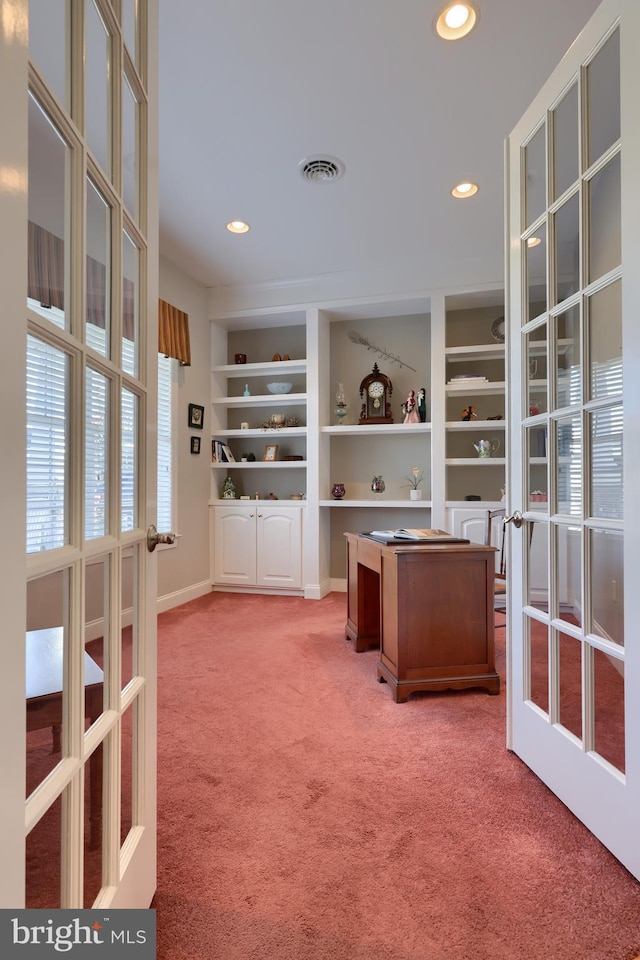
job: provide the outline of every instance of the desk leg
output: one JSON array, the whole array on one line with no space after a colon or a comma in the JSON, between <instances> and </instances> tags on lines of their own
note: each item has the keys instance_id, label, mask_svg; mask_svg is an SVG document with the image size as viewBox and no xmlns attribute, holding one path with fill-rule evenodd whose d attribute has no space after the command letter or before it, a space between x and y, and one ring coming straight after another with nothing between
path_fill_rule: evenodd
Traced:
<instances>
[{"instance_id":1,"label":"desk leg","mask_svg":"<svg viewBox=\"0 0 640 960\"><path fill-rule=\"evenodd\" d=\"M355 652L362 652L372 646L380 646L380 578L378 573L358 563L356 559L350 556L349 561L348 618L345 628L345 638L352 640Z\"/></svg>"}]
</instances>

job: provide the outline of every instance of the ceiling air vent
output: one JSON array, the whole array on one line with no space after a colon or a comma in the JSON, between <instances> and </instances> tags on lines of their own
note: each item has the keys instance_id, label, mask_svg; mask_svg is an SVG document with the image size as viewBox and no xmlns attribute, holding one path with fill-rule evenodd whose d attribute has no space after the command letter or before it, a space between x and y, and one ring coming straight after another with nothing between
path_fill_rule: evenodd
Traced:
<instances>
[{"instance_id":1,"label":"ceiling air vent","mask_svg":"<svg viewBox=\"0 0 640 960\"><path fill-rule=\"evenodd\" d=\"M345 166L339 159L326 155L317 155L302 160L299 164L299 169L302 176L305 180L315 183L327 183L335 181L341 178L345 171Z\"/></svg>"}]
</instances>

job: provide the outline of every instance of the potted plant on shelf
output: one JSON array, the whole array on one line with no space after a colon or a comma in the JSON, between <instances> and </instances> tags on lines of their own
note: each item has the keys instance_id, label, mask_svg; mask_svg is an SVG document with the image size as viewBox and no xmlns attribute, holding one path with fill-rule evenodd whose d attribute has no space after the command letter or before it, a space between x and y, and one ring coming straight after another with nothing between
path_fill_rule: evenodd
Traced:
<instances>
[{"instance_id":1,"label":"potted plant on shelf","mask_svg":"<svg viewBox=\"0 0 640 960\"><path fill-rule=\"evenodd\" d=\"M424 472L421 468L413 467L412 470L411 475L403 477L408 481L409 489L410 487L409 494L411 500L422 500L422 491L419 486L423 479Z\"/></svg>"}]
</instances>

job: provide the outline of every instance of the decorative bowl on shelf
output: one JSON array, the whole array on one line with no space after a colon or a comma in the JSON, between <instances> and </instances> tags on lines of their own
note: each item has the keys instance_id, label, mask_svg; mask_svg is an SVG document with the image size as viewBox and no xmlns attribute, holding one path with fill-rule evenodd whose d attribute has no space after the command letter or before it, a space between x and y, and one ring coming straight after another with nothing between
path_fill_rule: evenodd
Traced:
<instances>
[{"instance_id":1,"label":"decorative bowl on shelf","mask_svg":"<svg viewBox=\"0 0 640 960\"><path fill-rule=\"evenodd\" d=\"M292 389L292 383L283 381L276 381L267 384L267 389L270 393L275 394L284 394L289 393Z\"/></svg>"}]
</instances>

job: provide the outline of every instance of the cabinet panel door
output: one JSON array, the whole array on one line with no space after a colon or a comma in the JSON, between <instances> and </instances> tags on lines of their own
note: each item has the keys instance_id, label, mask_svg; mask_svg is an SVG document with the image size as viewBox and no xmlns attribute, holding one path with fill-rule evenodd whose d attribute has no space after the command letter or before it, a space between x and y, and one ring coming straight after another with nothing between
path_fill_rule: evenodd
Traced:
<instances>
[{"instance_id":1,"label":"cabinet panel door","mask_svg":"<svg viewBox=\"0 0 640 960\"><path fill-rule=\"evenodd\" d=\"M214 579L216 583L256 585L256 508L221 507L216 508L214 534Z\"/></svg>"},{"instance_id":2,"label":"cabinet panel door","mask_svg":"<svg viewBox=\"0 0 640 960\"><path fill-rule=\"evenodd\" d=\"M257 585L263 586L299 588L302 582L301 521L301 510L294 508L280 508L272 510L264 508L259 511L257 529Z\"/></svg>"}]
</instances>

